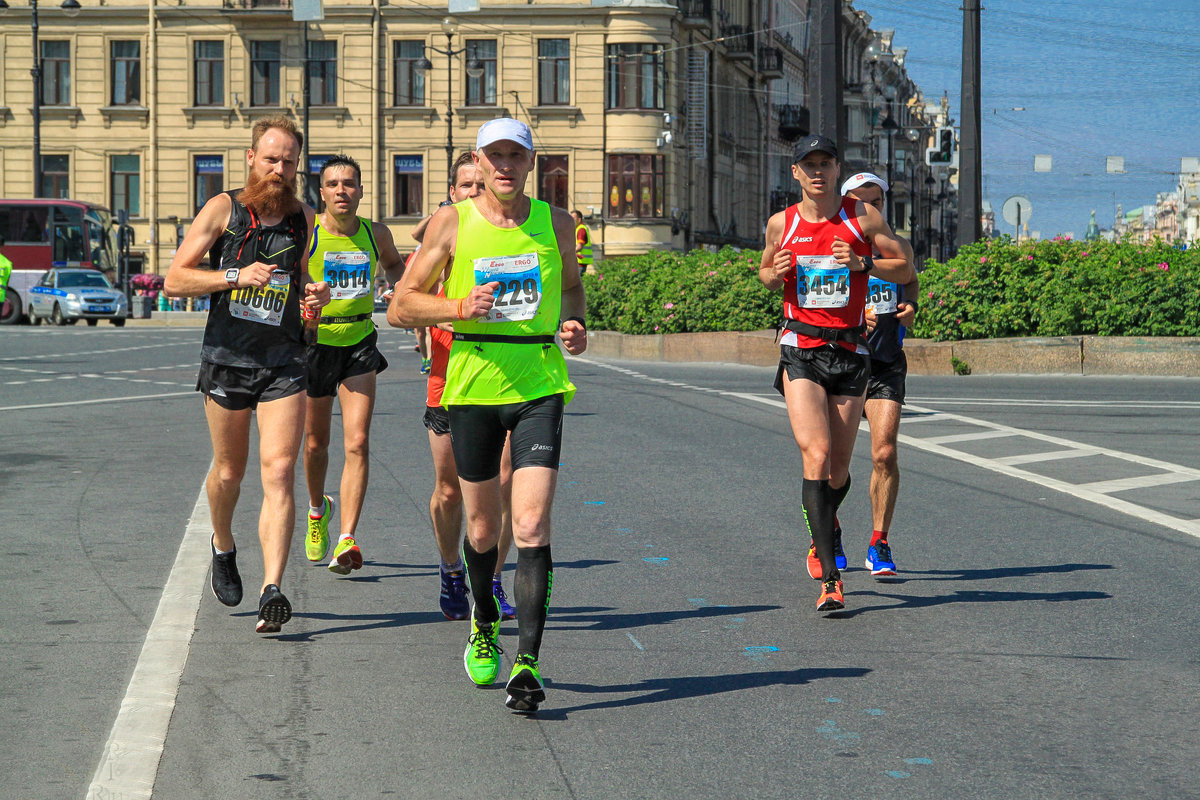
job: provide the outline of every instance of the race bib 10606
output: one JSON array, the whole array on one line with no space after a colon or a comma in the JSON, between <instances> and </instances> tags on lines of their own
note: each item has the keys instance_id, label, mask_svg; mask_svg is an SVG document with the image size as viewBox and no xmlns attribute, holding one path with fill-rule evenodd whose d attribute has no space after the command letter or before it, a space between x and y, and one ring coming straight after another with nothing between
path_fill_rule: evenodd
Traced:
<instances>
[{"instance_id":1,"label":"race bib 10606","mask_svg":"<svg viewBox=\"0 0 1200 800\"><path fill-rule=\"evenodd\" d=\"M839 308L847 305L850 297L850 280L848 267L839 264L834 256L796 255L797 288L797 306L803 308Z\"/></svg>"},{"instance_id":2,"label":"race bib 10606","mask_svg":"<svg viewBox=\"0 0 1200 800\"><path fill-rule=\"evenodd\" d=\"M279 326L286 303L291 284L290 275L287 271L273 271L266 287L245 287L232 290L229 305L230 314L235 317L266 325Z\"/></svg>"},{"instance_id":3,"label":"race bib 10606","mask_svg":"<svg viewBox=\"0 0 1200 800\"><path fill-rule=\"evenodd\" d=\"M542 299L542 281L538 256L534 253L513 256L477 258L473 261L477 286L494 282L499 284L495 294L495 302L487 316L479 321L484 322L522 321L533 319L536 315Z\"/></svg>"}]
</instances>

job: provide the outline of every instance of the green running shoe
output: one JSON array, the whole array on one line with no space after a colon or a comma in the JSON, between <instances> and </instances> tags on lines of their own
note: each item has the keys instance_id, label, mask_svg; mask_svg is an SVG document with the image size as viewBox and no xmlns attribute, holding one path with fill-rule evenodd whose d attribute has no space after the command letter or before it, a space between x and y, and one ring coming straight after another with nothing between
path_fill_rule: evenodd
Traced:
<instances>
[{"instance_id":1,"label":"green running shoe","mask_svg":"<svg viewBox=\"0 0 1200 800\"><path fill-rule=\"evenodd\" d=\"M313 562L318 562L323 560L328 550L329 544L328 527L332 516L334 504L330 496L324 494L324 513L319 517L313 517L310 512L308 516L308 533L305 543L306 557Z\"/></svg>"},{"instance_id":2,"label":"green running shoe","mask_svg":"<svg viewBox=\"0 0 1200 800\"><path fill-rule=\"evenodd\" d=\"M345 575L362 567L363 561L361 550L353 537L344 535L339 540L335 547L333 556L327 568L336 574Z\"/></svg>"},{"instance_id":3,"label":"green running shoe","mask_svg":"<svg viewBox=\"0 0 1200 800\"><path fill-rule=\"evenodd\" d=\"M532 654L522 653L517 655L512 672L506 687L507 696L505 706L517 713L528 714L536 713L540 704L545 700L544 684L539 672L537 659Z\"/></svg>"},{"instance_id":4,"label":"green running shoe","mask_svg":"<svg viewBox=\"0 0 1200 800\"><path fill-rule=\"evenodd\" d=\"M477 621L473 610L471 615L472 629L464 655L464 664L468 674L475 685L479 687L489 686L495 681L500 665L500 655L503 651L498 644L500 619L490 623Z\"/></svg>"}]
</instances>

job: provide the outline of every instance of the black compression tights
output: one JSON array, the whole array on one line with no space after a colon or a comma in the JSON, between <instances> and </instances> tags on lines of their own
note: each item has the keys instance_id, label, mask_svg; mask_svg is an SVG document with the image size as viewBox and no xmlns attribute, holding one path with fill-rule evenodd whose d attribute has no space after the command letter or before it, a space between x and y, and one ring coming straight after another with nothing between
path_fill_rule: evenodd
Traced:
<instances>
[{"instance_id":1,"label":"black compression tights","mask_svg":"<svg viewBox=\"0 0 1200 800\"><path fill-rule=\"evenodd\" d=\"M519 632L518 653L529 653L536 659L539 653L553 584L553 571L550 545L540 547L518 548L517 565L515 576L514 591Z\"/></svg>"}]
</instances>

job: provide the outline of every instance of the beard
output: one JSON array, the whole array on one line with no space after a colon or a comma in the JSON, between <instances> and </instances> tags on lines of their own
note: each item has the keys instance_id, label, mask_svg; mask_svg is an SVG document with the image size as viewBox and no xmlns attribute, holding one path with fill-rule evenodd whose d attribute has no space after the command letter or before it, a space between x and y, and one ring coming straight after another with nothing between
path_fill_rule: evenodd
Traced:
<instances>
[{"instance_id":1,"label":"beard","mask_svg":"<svg viewBox=\"0 0 1200 800\"><path fill-rule=\"evenodd\" d=\"M284 216L299 209L299 204L294 183L284 180L274 173L264 177L250 171L246 185L236 198L244 205L253 209L261 216L266 217Z\"/></svg>"}]
</instances>

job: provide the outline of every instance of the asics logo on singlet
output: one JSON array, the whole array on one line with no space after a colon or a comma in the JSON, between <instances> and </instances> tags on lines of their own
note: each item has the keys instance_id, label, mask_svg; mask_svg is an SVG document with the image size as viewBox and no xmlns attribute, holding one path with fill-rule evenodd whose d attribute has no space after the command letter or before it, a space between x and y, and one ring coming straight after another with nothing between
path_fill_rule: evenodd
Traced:
<instances>
[{"instance_id":1,"label":"asics logo on singlet","mask_svg":"<svg viewBox=\"0 0 1200 800\"><path fill-rule=\"evenodd\" d=\"M536 444L531 447L531 451L552 451L553 447L549 445L540 444Z\"/></svg>"},{"instance_id":2,"label":"asics logo on singlet","mask_svg":"<svg viewBox=\"0 0 1200 800\"><path fill-rule=\"evenodd\" d=\"M793 244L804 243L813 241L813 237L793 237L790 243Z\"/></svg>"}]
</instances>

